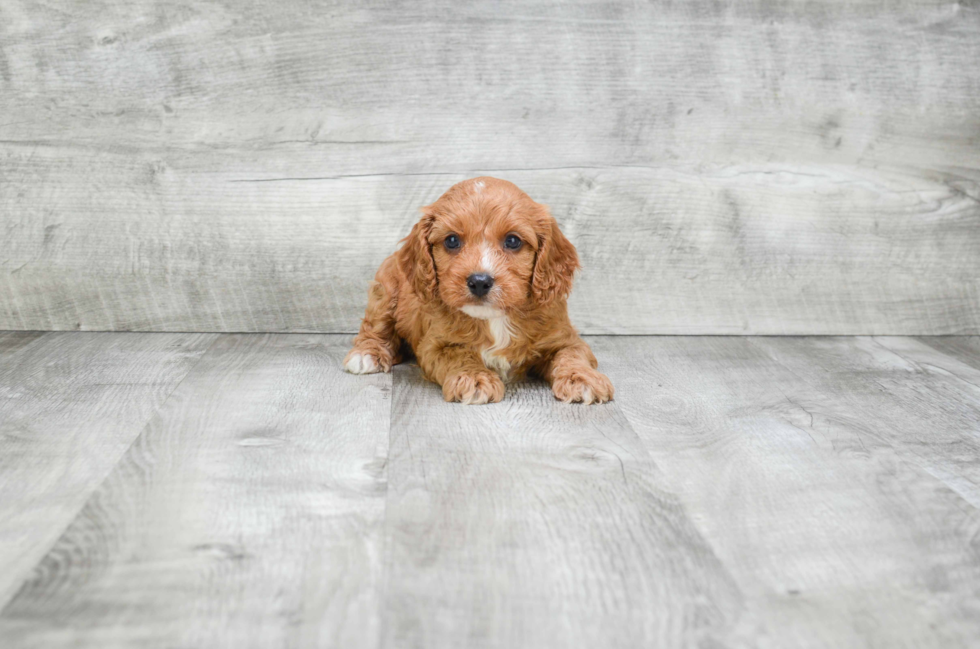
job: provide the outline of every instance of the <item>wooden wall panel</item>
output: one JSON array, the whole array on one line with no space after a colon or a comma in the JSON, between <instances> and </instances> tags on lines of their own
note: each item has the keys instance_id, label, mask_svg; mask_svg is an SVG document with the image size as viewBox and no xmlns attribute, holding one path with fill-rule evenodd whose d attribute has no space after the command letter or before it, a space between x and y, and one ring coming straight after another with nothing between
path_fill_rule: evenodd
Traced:
<instances>
[{"instance_id":1,"label":"wooden wall panel","mask_svg":"<svg viewBox=\"0 0 980 649\"><path fill-rule=\"evenodd\" d=\"M574 321L587 333L906 334L980 333L980 8L970 4L916 2L605 3L347 3L73 2L62 6L5 0L0 5L0 329L77 329L342 332L356 330L369 278L425 205L455 181L481 173L511 179L552 208L586 263L571 303Z\"/></svg>"}]
</instances>

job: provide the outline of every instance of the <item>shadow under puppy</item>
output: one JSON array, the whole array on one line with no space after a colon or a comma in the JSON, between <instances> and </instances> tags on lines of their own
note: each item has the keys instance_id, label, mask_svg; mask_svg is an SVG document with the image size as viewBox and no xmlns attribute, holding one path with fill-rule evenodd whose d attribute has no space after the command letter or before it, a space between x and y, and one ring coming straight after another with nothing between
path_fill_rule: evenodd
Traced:
<instances>
[{"instance_id":1,"label":"shadow under puppy","mask_svg":"<svg viewBox=\"0 0 980 649\"><path fill-rule=\"evenodd\" d=\"M529 372L548 380L557 399L567 402L600 403L613 399L614 389L607 376L597 371L597 360L589 347L579 336L568 319L567 302L574 271L581 266L574 246L564 236L545 205L538 204L511 182L482 176L456 184L431 205L421 209L423 215L398 250L383 262L369 288L368 306L353 348L344 360L345 370L354 373L388 372L401 358L402 343L409 344L426 378L441 385L445 399L474 405L502 400L506 383Z\"/></svg>"}]
</instances>

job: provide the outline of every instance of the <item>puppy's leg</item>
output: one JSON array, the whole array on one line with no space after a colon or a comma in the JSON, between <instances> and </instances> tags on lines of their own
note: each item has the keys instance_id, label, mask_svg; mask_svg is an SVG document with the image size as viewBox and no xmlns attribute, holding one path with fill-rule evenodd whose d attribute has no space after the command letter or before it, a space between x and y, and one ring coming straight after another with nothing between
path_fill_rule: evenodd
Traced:
<instances>
[{"instance_id":1,"label":"puppy's leg","mask_svg":"<svg viewBox=\"0 0 980 649\"><path fill-rule=\"evenodd\" d=\"M368 304L359 332L353 342L353 347L344 360L344 367L346 371L356 374L365 374L391 370L392 365L401 361L400 350L401 341L395 330L395 301L381 282L373 281L370 286Z\"/></svg>"},{"instance_id":2,"label":"puppy's leg","mask_svg":"<svg viewBox=\"0 0 980 649\"><path fill-rule=\"evenodd\" d=\"M544 362L538 369L540 373L551 385L556 398L567 403L580 402L587 404L603 403L612 399L614 395L614 389L608 377L597 370L598 363L593 353L586 343L576 336L570 344L559 349Z\"/></svg>"},{"instance_id":3,"label":"puppy's leg","mask_svg":"<svg viewBox=\"0 0 980 649\"><path fill-rule=\"evenodd\" d=\"M505 391L504 383L496 373L488 369L477 352L469 348L452 345L440 345L422 343L416 354L419 363L428 378L442 386L444 400L451 402L456 401L468 404L483 404L502 401Z\"/></svg>"}]
</instances>

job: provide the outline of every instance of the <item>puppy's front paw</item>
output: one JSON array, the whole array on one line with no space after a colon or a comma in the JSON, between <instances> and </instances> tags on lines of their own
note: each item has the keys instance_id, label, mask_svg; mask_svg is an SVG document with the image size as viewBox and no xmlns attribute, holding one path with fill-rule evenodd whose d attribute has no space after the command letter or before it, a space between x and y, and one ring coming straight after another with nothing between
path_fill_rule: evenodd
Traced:
<instances>
[{"instance_id":1,"label":"puppy's front paw","mask_svg":"<svg viewBox=\"0 0 980 649\"><path fill-rule=\"evenodd\" d=\"M381 365L376 357L369 353L352 349L348 354L344 361L344 369L353 374L365 374L376 373L382 371L387 371Z\"/></svg>"},{"instance_id":2,"label":"puppy's front paw","mask_svg":"<svg viewBox=\"0 0 980 649\"><path fill-rule=\"evenodd\" d=\"M451 402L456 401L466 404L474 405L501 401L505 392L504 384L497 374L489 372L480 372L476 373L462 373L448 378L442 387L445 400Z\"/></svg>"},{"instance_id":3,"label":"puppy's front paw","mask_svg":"<svg viewBox=\"0 0 980 649\"><path fill-rule=\"evenodd\" d=\"M598 371L591 369L587 370L578 370L566 376L555 377L551 388L556 398L566 403L579 402L586 404L603 403L612 400L614 395L614 388L608 377Z\"/></svg>"}]
</instances>

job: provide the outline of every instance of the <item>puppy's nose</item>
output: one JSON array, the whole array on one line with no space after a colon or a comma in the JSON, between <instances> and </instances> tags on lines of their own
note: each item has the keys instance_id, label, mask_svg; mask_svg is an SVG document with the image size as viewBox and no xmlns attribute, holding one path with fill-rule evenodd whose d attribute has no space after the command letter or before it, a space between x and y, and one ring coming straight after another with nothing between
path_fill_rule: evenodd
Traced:
<instances>
[{"instance_id":1,"label":"puppy's nose","mask_svg":"<svg viewBox=\"0 0 980 649\"><path fill-rule=\"evenodd\" d=\"M477 297L483 297L489 292L493 285L493 278L487 274L473 274L468 277L467 284L471 293Z\"/></svg>"}]
</instances>

